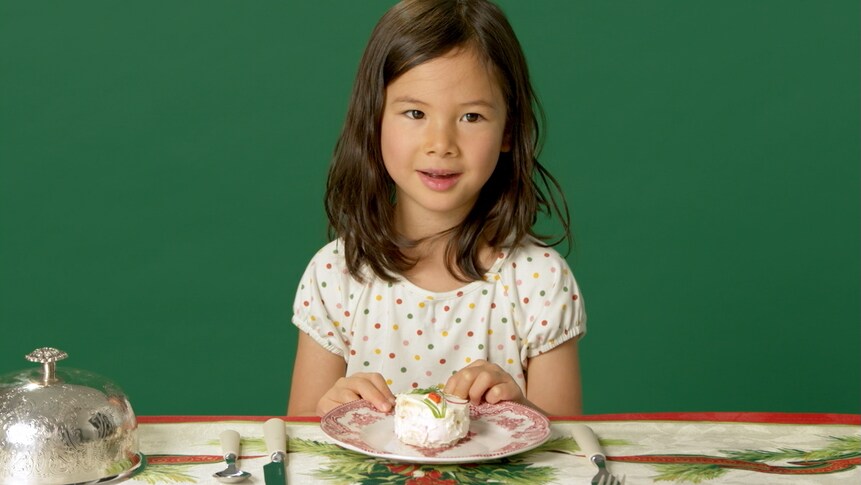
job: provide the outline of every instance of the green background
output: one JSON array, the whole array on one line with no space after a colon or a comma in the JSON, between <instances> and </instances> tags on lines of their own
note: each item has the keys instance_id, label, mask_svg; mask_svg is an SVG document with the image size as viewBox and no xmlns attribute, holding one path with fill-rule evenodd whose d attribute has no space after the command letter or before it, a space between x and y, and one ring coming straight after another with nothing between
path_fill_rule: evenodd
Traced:
<instances>
[{"instance_id":1,"label":"green background","mask_svg":"<svg viewBox=\"0 0 861 485\"><path fill-rule=\"evenodd\" d=\"M309 258L327 241L322 199L328 162L343 119L356 65L373 26L392 1L265 1L0 2L0 374L29 367L23 356L36 347L55 345L71 355L62 365L98 372L121 384L139 415L168 414L278 415L285 413L296 334L290 320L295 286ZM576 244L568 258L580 283L589 315L589 332L581 343L585 412L758 411L858 413L861 409L861 329L859 313L859 7L857 0L661 1L507 1L501 2L520 37L549 120L543 162L560 179L573 213Z\"/></svg>"}]
</instances>

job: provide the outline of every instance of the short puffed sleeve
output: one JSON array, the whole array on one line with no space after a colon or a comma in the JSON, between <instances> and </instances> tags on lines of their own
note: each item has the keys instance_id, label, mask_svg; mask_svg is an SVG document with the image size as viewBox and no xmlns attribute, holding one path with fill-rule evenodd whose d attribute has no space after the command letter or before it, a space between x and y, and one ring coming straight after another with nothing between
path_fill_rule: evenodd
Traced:
<instances>
[{"instance_id":1,"label":"short puffed sleeve","mask_svg":"<svg viewBox=\"0 0 861 485\"><path fill-rule=\"evenodd\" d=\"M344 265L336 243L332 242L319 251L309 263L301 279L296 294L292 322L303 332L307 334L326 349L340 356L349 355L349 339L346 325L338 320L339 306L343 305L344 293L342 289L346 277L341 269Z\"/></svg>"},{"instance_id":2,"label":"short puffed sleeve","mask_svg":"<svg viewBox=\"0 0 861 485\"><path fill-rule=\"evenodd\" d=\"M537 246L533 246L518 257L517 270L517 295L521 321L520 330L522 345L520 351L521 361L525 365L528 359L546 352L571 339L586 334L586 316L579 288L567 261L553 249Z\"/></svg>"}]
</instances>

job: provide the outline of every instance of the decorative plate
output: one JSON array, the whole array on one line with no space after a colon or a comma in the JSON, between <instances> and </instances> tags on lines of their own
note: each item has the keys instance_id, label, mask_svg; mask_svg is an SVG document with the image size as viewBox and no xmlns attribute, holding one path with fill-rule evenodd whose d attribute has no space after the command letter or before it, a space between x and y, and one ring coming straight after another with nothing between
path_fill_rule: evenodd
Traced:
<instances>
[{"instance_id":1,"label":"decorative plate","mask_svg":"<svg viewBox=\"0 0 861 485\"><path fill-rule=\"evenodd\" d=\"M368 455L395 461L423 463L451 464L491 460L513 455L535 448L547 440L550 435L550 422L544 415L528 407L511 402L492 404L485 403L470 408L471 423L467 436L450 446L438 448L423 448L405 444L399 441L395 435L393 414L386 414L379 411L368 401L356 400L333 409L321 418L321 429L342 447Z\"/></svg>"}]
</instances>

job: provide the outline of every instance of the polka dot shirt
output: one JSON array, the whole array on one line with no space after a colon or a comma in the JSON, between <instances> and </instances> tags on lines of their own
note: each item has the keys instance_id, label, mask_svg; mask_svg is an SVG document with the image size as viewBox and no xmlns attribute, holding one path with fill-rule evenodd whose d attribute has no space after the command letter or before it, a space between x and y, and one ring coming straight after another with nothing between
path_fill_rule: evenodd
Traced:
<instances>
[{"instance_id":1,"label":"polka dot shirt","mask_svg":"<svg viewBox=\"0 0 861 485\"><path fill-rule=\"evenodd\" d=\"M496 363L512 375L522 389L526 389L525 369L530 359L586 332L586 318L579 290L567 263L554 249L541 247L533 242L500 252L483 280L470 283L457 290L446 292L428 292L405 280L391 284L371 275L363 285L350 276L341 249L341 241L335 240L323 247L311 260L301 280L294 305L293 323L326 349L345 358L348 375L358 372L379 372L395 394L415 388L445 383L451 375L479 358Z\"/></svg>"}]
</instances>

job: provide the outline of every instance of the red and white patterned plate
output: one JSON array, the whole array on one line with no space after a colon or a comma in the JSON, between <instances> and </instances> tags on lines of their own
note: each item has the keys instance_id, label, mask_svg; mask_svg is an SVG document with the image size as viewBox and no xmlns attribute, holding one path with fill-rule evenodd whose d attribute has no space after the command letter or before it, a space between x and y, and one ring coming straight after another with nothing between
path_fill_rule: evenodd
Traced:
<instances>
[{"instance_id":1,"label":"red and white patterned plate","mask_svg":"<svg viewBox=\"0 0 861 485\"><path fill-rule=\"evenodd\" d=\"M330 438L345 448L365 454L390 460L417 463L453 464L491 460L509 456L533 449L546 441L550 435L550 422L544 415L528 407L511 402L492 404L485 403L470 408L471 421L468 435L451 446L440 448L424 448L407 445L399 441L394 433L393 415L379 412L366 400L358 400L337 407L321 418L321 428Z\"/></svg>"}]
</instances>

